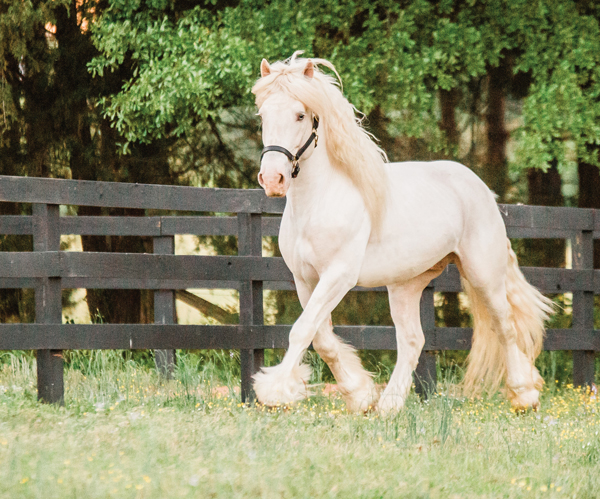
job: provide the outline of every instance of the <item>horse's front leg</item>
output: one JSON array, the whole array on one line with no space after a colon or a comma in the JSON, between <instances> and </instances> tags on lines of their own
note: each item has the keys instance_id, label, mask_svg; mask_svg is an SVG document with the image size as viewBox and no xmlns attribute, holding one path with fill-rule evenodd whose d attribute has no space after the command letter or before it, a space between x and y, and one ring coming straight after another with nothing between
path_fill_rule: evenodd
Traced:
<instances>
[{"instance_id":1,"label":"horse's front leg","mask_svg":"<svg viewBox=\"0 0 600 499\"><path fill-rule=\"evenodd\" d=\"M302 363L303 356L316 334L318 329L349 290L355 285L357 280L356 270L345 268L330 269L322 275L307 303L302 314L293 326L289 338L289 347L281 364L272 367L264 368L254 376L254 390L259 401L266 405L272 406L291 403L302 399L309 395L309 389L308 384L311 372L309 366Z\"/></svg>"},{"instance_id":2,"label":"horse's front leg","mask_svg":"<svg viewBox=\"0 0 600 499\"><path fill-rule=\"evenodd\" d=\"M327 364L336 380L338 388L346 403L349 412L364 412L375 406L378 394L371 374L362 367L361 361L355 348L345 343L334 333L330 313L318 328L312 343L315 350ZM306 307L315 287L301 279L295 277L296 288L302 307Z\"/></svg>"}]
</instances>

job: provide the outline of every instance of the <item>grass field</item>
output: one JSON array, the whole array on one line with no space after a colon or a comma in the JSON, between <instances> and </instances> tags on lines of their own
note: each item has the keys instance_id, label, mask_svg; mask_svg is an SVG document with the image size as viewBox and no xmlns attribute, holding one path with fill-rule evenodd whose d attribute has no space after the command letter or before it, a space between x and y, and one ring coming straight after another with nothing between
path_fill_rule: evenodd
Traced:
<instances>
[{"instance_id":1,"label":"grass field","mask_svg":"<svg viewBox=\"0 0 600 499\"><path fill-rule=\"evenodd\" d=\"M64 409L36 403L35 389L35 360L27 355L3 354L0 370L0 497L73 498L133 497L146 498L196 497L301 498L307 497L374 498L569 497L600 498L600 404L593 395L569 388L546 387L540 412L517 416L500 397L472 401L451 395L454 386L447 381L433 398L424 403L412 396L402 414L383 420L377 414L355 415L345 413L343 401L337 396L316 396L287 410L242 405L232 387L238 382L232 373L217 367L228 359L206 359L190 354L180 356L175 381L160 380L153 370L116 352L93 352L73 356L66 371L66 403Z\"/></svg>"}]
</instances>

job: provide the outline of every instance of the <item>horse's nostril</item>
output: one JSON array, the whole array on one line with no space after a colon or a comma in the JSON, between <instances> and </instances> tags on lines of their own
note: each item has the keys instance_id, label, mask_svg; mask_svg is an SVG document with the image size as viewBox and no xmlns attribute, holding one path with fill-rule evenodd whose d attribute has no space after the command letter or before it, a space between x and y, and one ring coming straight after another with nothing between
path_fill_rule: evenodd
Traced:
<instances>
[{"instance_id":1,"label":"horse's nostril","mask_svg":"<svg viewBox=\"0 0 600 499\"><path fill-rule=\"evenodd\" d=\"M262 173L259 173L258 176L258 181L261 186L264 185Z\"/></svg>"},{"instance_id":2,"label":"horse's nostril","mask_svg":"<svg viewBox=\"0 0 600 499\"><path fill-rule=\"evenodd\" d=\"M284 176L281 174L280 173L279 182L280 185L284 183Z\"/></svg>"}]
</instances>

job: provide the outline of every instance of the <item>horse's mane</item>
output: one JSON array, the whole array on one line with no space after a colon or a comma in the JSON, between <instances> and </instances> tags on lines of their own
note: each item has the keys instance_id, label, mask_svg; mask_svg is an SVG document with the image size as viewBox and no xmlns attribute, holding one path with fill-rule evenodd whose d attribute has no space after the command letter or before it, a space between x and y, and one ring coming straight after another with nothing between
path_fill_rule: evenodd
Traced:
<instances>
[{"instance_id":1,"label":"horse's mane","mask_svg":"<svg viewBox=\"0 0 600 499\"><path fill-rule=\"evenodd\" d=\"M380 227L387 203L388 191L388 182L386 169L384 164L387 160L386 153L373 141L373 136L362 127L360 118L356 116L356 109L343 95L336 79L317 69L319 65L329 68L336 74L341 86L341 80L334 66L327 60L316 58L310 59L315 66L313 79L305 77L304 72L308 59L295 57L303 52L299 51L294 53L290 59L276 62L270 65L270 74L259 79L252 90L256 97L256 103L259 108L269 96L279 92L284 92L301 102L319 117L319 131L325 134L328 154L334 166L347 175L361 194L375 230Z\"/></svg>"}]
</instances>

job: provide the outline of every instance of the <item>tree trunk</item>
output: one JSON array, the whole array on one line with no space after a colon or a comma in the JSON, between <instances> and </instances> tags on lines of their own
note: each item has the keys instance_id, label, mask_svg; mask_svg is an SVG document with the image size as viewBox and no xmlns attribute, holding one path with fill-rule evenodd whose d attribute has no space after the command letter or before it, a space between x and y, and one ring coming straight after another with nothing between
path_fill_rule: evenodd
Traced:
<instances>
[{"instance_id":1,"label":"tree trunk","mask_svg":"<svg viewBox=\"0 0 600 499\"><path fill-rule=\"evenodd\" d=\"M578 206L581 208L591 208L600 209L600 171L597 166L583 162L578 163L579 187L579 193ZM600 240L594 240L594 268L600 268Z\"/></svg>"},{"instance_id":2,"label":"tree trunk","mask_svg":"<svg viewBox=\"0 0 600 499\"><path fill-rule=\"evenodd\" d=\"M554 206L564 206L564 200L561 190L561 178L555 163L545 172L539 169L529 169L527 173L529 198L527 203L531 205ZM547 267L564 267L565 263L565 239L528 239L526 244L531 260L526 263L529 265Z\"/></svg>"},{"instance_id":3,"label":"tree trunk","mask_svg":"<svg viewBox=\"0 0 600 499\"><path fill-rule=\"evenodd\" d=\"M507 90L510 84L511 74L511 69L506 59L502 59L498 67L490 68L488 72L488 91L486 120L487 126L487 160L482 171L482 177L488 187L498 195L500 201L504 200L506 194L508 174L507 169L506 147L509 135L505 126L505 103Z\"/></svg>"},{"instance_id":4,"label":"tree trunk","mask_svg":"<svg viewBox=\"0 0 600 499\"><path fill-rule=\"evenodd\" d=\"M457 88L449 90L440 90L439 99L440 97L441 119L439 125L440 129L445 133L451 152L445 155L444 159L451 159L455 161L458 150L460 135L458 129L455 115L459 97ZM445 327L462 327L468 315L460 309L458 293L454 292L447 292L442 294L443 298L441 312Z\"/></svg>"},{"instance_id":5,"label":"tree trunk","mask_svg":"<svg viewBox=\"0 0 600 499\"><path fill-rule=\"evenodd\" d=\"M458 129L455 115L459 97L457 89L445 90L441 89L440 95L441 120L439 124L440 129L445 133L448 142L450 146L457 148L459 144L460 136ZM449 155L448 159L456 159L456 152Z\"/></svg>"}]
</instances>

